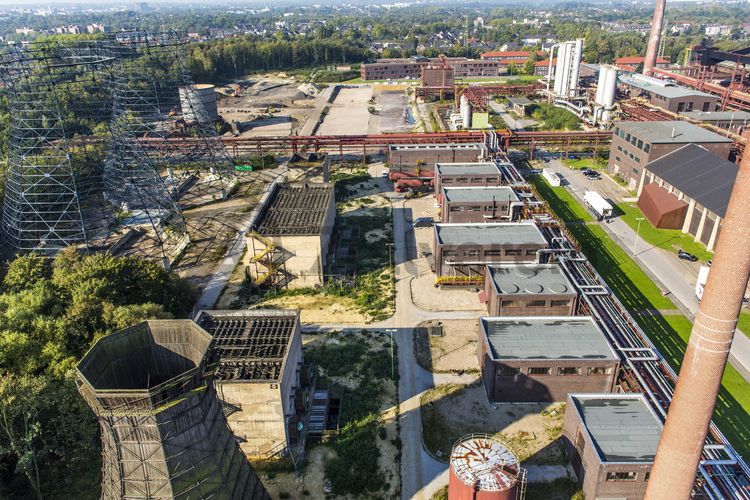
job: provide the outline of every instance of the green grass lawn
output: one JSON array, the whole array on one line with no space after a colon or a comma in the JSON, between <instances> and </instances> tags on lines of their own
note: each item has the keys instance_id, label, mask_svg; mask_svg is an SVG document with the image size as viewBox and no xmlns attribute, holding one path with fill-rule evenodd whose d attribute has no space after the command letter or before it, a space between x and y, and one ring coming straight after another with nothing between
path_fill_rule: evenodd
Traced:
<instances>
[{"instance_id":1,"label":"green grass lawn","mask_svg":"<svg viewBox=\"0 0 750 500\"><path fill-rule=\"evenodd\" d=\"M750 338L750 314L747 310L743 310L740 314L737 327L744 333L744 335Z\"/></svg>"},{"instance_id":2,"label":"green grass lawn","mask_svg":"<svg viewBox=\"0 0 750 500\"><path fill-rule=\"evenodd\" d=\"M694 255L704 262L713 258L713 253L708 251L705 246L694 241L692 236L683 233L679 230L659 229L653 227L640 210L635 203L623 202L617 204L615 208L621 213L621 219L629 225L633 230L637 230L638 223L637 218L644 217L639 232L640 237L650 244L657 247L676 253L680 248Z\"/></svg>"},{"instance_id":3,"label":"green grass lawn","mask_svg":"<svg viewBox=\"0 0 750 500\"><path fill-rule=\"evenodd\" d=\"M582 169L587 168L597 170L601 170L607 168L607 160L599 156L595 161L593 158L578 158L573 160L569 159L563 159L562 163L567 166L576 169Z\"/></svg>"},{"instance_id":4,"label":"green grass lawn","mask_svg":"<svg viewBox=\"0 0 750 500\"><path fill-rule=\"evenodd\" d=\"M553 188L540 176L531 176L529 180L559 218L566 222L568 230L579 243L584 253L626 308L633 312L658 309L674 309L674 305L638 266L607 234L599 225L582 223L585 219L580 214L586 210L563 188ZM740 454L745 457L750 456L750 386L734 368L727 364L714 416L714 420ZM651 314L634 314L638 323L670 365L678 372L692 325L689 319L680 314L663 315L655 312ZM750 313L743 313L740 322L740 329L744 323L750 331Z\"/></svg>"}]
</instances>

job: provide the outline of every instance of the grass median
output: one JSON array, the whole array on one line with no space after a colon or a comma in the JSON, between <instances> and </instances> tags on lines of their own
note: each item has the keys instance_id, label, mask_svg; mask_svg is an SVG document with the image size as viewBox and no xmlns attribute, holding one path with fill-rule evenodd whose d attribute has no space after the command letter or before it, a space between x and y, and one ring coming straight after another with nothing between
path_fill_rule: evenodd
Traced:
<instances>
[{"instance_id":1,"label":"grass median","mask_svg":"<svg viewBox=\"0 0 750 500\"><path fill-rule=\"evenodd\" d=\"M559 219L565 221L569 231L581 246L584 253L625 307L629 309L643 330L675 371L679 370L692 326L691 320L680 314L661 314L659 310L674 309L674 305L628 255L599 225L593 223L587 224L592 218L564 187L552 187L540 176L531 176L529 180ZM750 384L728 363L723 379L713 419L738 452L744 457L750 456ZM750 324L750 317L745 318Z\"/></svg>"}]
</instances>

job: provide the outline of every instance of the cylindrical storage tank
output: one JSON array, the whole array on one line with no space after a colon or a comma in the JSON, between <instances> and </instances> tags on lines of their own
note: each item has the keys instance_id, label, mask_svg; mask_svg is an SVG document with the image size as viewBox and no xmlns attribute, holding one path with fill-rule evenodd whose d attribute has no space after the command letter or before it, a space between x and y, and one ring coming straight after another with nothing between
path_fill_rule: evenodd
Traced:
<instances>
[{"instance_id":1,"label":"cylindrical storage tank","mask_svg":"<svg viewBox=\"0 0 750 500\"><path fill-rule=\"evenodd\" d=\"M603 100L602 104L607 108L611 108L614 104L615 100L618 72L617 68L613 67L608 67L602 98Z\"/></svg>"},{"instance_id":2,"label":"cylindrical storage tank","mask_svg":"<svg viewBox=\"0 0 750 500\"><path fill-rule=\"evenodd\" d=\"M465 95L462 95L460 102L460 113L462 117L463 125L464 129L469 129L471 126L472 111L468 99Z\"/></svg>"},{"instance_id":3,"label":"cylindrical storage tank","mask_svg":"<svg viewBox=\"0 0 750 500\"><path fill-rule=\"evenodd\" d=\"M600 66L599 71L597 83L597 88L595 98L595 103L602 105L603 103L603 94L606 83L607 67L605 66Z\"/></svg>"},{"instance_id":4,"label":"cylindrical storage tank","mask_svg":"<svg viewBox=\"0 0 750 500\"><path fill-rule=\"evenodd\" d=\"M562 50L562 67L557 67L560 71L559 75L560 79L560 86L557 94L561 96L567 96L569 91L569 82L573 53L573 42L564 42ZM560 61L560 55L558 55L558 61ZM556 78L558 75L556 72Z\"/></svg>"},{"instance_id":5,"label":"cylindrical storage tank","mask_svg":"<svg viewBox=\"0 0 750 500\"><path fill-rule=\"evenodd\" d=\"M565 65L566 55L566 51L568 48L568 43L561 43L558 49L556 69L554 79L554 92L557 96L561 94L561 90L563 86L564 74L565 73L563 69Z\"/></svg>"},{"instance_id":6,"label":"cylindrical storage tank","mask_svg":"<svg viewBox=\"0 0 750 500\"><path fill-rule=\"evenodd\" d=\"M578 88L580 65L582 57L583 45L583 39L577 39L573 49L571 70L570 81L569 86L570 90L577 90Z\"/></svg>"},{"instance_id":7,"label":"cylindrical storage tank","mask_svg":"<svg viewBox=\"0 0 750 500\"><path fill-rule=\"evenodd\" d=\"M210 122L216 121L219 117L216 98L215 86L210 84L198 84L190 86L184 86L179 88L180 103L184 119L189 121Z\"/></svg>"},{"instance_id":8,"label":"cylindrical storage tank","mask_svg":"<svg viewBox=\"0 0 750 500\"><path fill-rule=\"evenodd\" d=\"M460 439L453 447L450 458L450 465L448 495L448 500L523 500L518 497L521 490L521 484L525 479L525 473L521 468L517 458L507 445L498 439L485 434L473 434Z\"/></svg>"}]
</instances>

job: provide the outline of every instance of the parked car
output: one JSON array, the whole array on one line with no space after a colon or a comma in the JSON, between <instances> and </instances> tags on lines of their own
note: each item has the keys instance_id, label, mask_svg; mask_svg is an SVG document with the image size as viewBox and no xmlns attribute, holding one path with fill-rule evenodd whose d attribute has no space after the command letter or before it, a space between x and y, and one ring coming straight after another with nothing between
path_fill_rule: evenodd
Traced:
<instances>
[{"instance_id":1,"label":"parked car","mask_svg":"<svg viewBox=\"0 0 750 500\"><path fill-rule=\"evenodd\" d=\"M431 227L435 224L433 218L429 217L417 217L413 222L413 228Z\"/></svg>"},{"instance_id":2,"label":"parked car","mask_svg":"<svg viewBox=\"0 0 750 500\"><path fill-rule=\"evenodd\" d=\"M680 259L687 260L691 262L695 262L699 260L697 257L681 249L678 252L678 256Z\"/></svg>"}]
</instances>

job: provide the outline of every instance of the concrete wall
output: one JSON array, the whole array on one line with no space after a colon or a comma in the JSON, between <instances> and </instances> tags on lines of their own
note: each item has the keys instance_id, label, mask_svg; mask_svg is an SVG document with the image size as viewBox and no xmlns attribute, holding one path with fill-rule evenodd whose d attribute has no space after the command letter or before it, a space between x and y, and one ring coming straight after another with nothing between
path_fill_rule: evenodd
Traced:
<instances>
[{"instance_id":1,"label":"concrete wall","mask_svg":"<svg viewBox=\"0 0 750 500\"><path fill-rule=\"evenodd\" d=\"M390 166L414 166L419 162L429 165L436 163L451 163L474 162L482 161L482 151L480 147L463 148L465 147L447 149L441 148L430 148L428 144L423 147L408 149L401 148L388 150L388 162Z\"/></svg>"},{"instance_id":2,"label":"concrete wall","mask_svg":"<svg viewBox=\"0 0 750 500\"><path fill-rule=\"evenodd\" d=\"M273 382L228 381L215 381L219 397L231 408L227 421L234 434L239 440L242 451L249 456L260 456L286 443L287 439L284 410L281 400L280 384Z\"/></svg>"}]
</instances>

